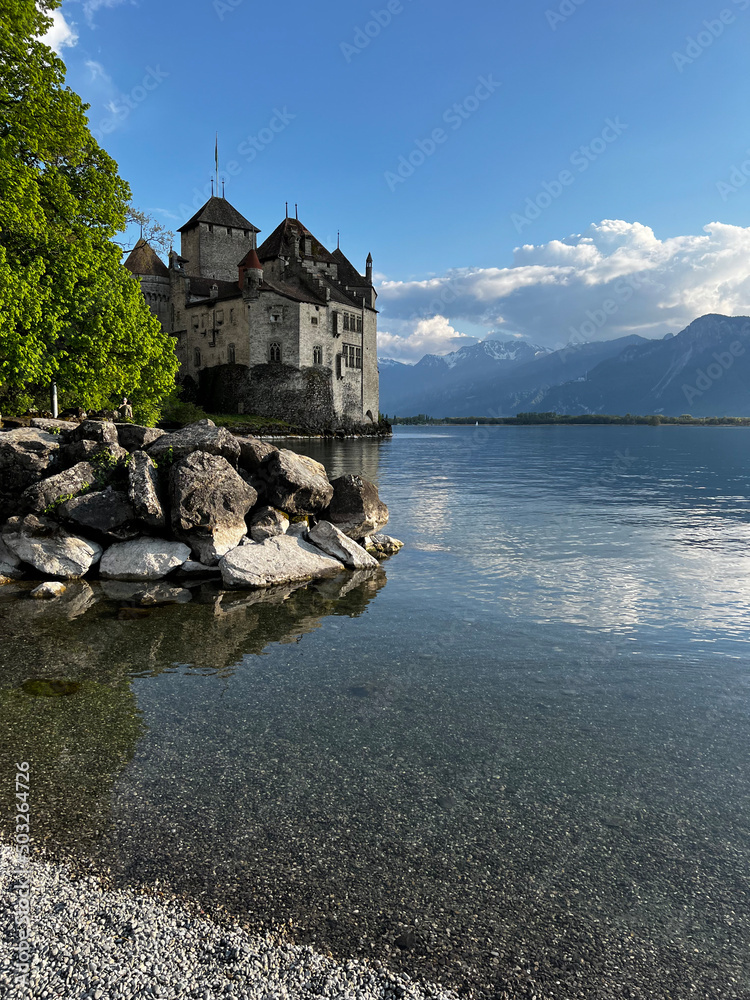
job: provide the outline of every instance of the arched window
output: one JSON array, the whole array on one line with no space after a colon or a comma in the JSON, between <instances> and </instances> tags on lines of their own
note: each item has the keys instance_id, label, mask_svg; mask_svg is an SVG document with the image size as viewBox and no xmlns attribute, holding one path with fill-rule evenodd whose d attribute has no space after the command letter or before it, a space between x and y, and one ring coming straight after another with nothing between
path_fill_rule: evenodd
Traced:
<instances>
[{"instance_id":1,"label":"arched window","mask_svg":"<svg viewBox=\"0 0 750 1000\"><path fill-rule=\"evenodd\" d=\"M281 362L281 347L280 343L276 342L271 342L269 349L269 362Z\"/></svg>"},{"instance_id":2,"label":"arched window","mask_svg":"<svg viewBox=\"0 0 750 1000\"><path fill-rule=\"evenodd\" d=\"M235 344L228 344L228 364L236 364L236 357Z\"/></svg>"},{"instance_id":3,"label":"arched window","mask_svg":"<svg viewBox=\"0 0 750 1000\"><path fill-rule=\"evenodd\" d=\"M313 351L313 365L321 365L323 362L323 357L322 346L314 346Z\"/></svg>"},{"instance_id":4,"label":"arched window","mask_svg":"<svg viewBox=\"0 0 750 1000\"><path fill-rule=\"evenodd\" d=\"M201 365L201 353L200 349L196 348L194 350L194 367L198 369Z\"/></svg>"}]
</instances>

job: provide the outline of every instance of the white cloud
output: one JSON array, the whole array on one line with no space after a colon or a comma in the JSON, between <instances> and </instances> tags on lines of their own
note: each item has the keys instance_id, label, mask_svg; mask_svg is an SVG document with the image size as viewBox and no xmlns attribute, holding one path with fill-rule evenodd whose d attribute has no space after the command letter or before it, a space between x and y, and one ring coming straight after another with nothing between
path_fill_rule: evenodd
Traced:
<instances>
[{"instance_id":1,"label":"white cloud","mask_svg":"<svg viewBox=\"0 0 750 1000\"><path fill-rule=\"evenodd\" d=\"M53 22L48 32L43 36L42 41L51 48L59 55L64 47L74 47L79 39L74 25L68 23L60 10L51 11L51 17Z\"/></svg>"},{"instance_id":2,"label":"white cloud","mask_svg":"<svg viewBox=\"0 0 750 1000\"><path fill-rule=\"evenodd\" d=\"M104 68L102 64L94 60L88 60L84 63L91 73L90 82L94 82L101 81L108 85L112 83L111 78Z\"/></svg>"},{"instance_id":3,"label":"white cloud","mask_svg":"<svg viewBox=\"0 0 750 1000\"><path fill-rule=\"evenodd\" d=\"M83 0L83 11L90 25L93 20L93 15L99 10L103 8L114 8L127 0Z\"/></svg>"},{"instance_id":4,"label":"white cloud","mask_svg":"<svg viewBox=\"0 0 750 1000\"><path fill-rule=\"evenodd\" d=\"M442 355L477 342L476 338L459 333L444 316L438 315L427 319L420 320L415 324L407 324L407 336L381 330L378 334L378 356L406 362L417 361L426 354L435 354ZM397 330L402 325L397 322L394 326Z\"/></svg>"},{"instance_id":5,"label":"white cloud","mask_svg":"<svg viewBox=\"0 0 750 1000\"><path fill-rule=\"evenodd\" d=\"M504 339L520 335L533 343L557 348L571 341L609 339L633 333L656 337L681 330L698 316L714 311L734 315L750 313L750 229L715 222L706 226L702 234L659 240L647 225L607 219L578 235L537 246L529 244L515 249L513 267L455 270L442 277L410 282L384 281L379 289L384 324L398 331L398 344L403 354L413 354L412 345L422 344L431 317L439 319L443 329L457 323L478 325Z\"/></svg>"}]
</instances>

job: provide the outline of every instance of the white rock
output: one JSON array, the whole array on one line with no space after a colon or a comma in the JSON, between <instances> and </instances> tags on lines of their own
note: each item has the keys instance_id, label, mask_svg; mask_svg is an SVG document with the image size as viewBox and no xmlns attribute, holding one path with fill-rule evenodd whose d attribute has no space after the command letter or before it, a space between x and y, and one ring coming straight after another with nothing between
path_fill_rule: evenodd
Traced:
<instances>
[{"instance_id":1,"label":"white rock","mask_svg":"<svg viewBox=\"0 0 750 1000\"><path fill-rule=\"evenodd\" d=\"M64 584L58 581L49 581L40 585L30 592L30 597L37 599L46 599L59 597L64 594L67 588Z\"/></svg>"},{"instance_id":2,"label":"white rock","mask_svg":"<svg viewBox=\"0 0 750 1000\"><path fill-rule=\"evenodd\" d=\"M23 571L21 565L21 560L10 550L0 536L0 575L10 579L20 579L23 575Z\"/></svg>"},{"instance_id":3,"label":"white rock","mask_svg":"<svg viewBox=\"0 0 750 1000\"><path fill-rule=\"evenodd\" d=\"M132 581L157 580L183 565L190 557L190 548L184 544L156 538L144 537L135 540L113 545L105 552L100 564L100 574L103 579L115 579Z\"/></svg>"},{"instance_id":4,"label":"white rock","mask_svg":"<svg viewBox=\"0 0 750 1000\"><path fill-rule=\"evenodd\" d=\"M9 549L24 563L28 564L44 575L66 579L81 577L101 559L102 547L96 543L72 534L56 526L45 534L28 532L22 524L18 531L4 533L4 540Z\"/></svg>"},{"instance_id":5,"label":"white rock","mask_svg":"<svg viewBox=\"0 0 750 1000\"><path fill-rule=\"evenodd\" d=\"M377 559L367 553L365 549L346 535L332 523L327 521L319 521L307 534L308 541L329 555L341 561L347 568L356 570L375 569L379 566Z\"/></svg>"},{"instance_id":6,"label":"white rock","mask_svg":"<svg viewBox=\"0 0 750 1000\"><path fill-rule=\"evenodd\" d=\"M266 539L262 542L241 545L224 556L219 563L224 584L229 587L254 588L282 584L299 580L314 579L340 572L344 567L340 561L323 554L320 550L301 539L285 534Z\"/></svg>"}]
</instances>

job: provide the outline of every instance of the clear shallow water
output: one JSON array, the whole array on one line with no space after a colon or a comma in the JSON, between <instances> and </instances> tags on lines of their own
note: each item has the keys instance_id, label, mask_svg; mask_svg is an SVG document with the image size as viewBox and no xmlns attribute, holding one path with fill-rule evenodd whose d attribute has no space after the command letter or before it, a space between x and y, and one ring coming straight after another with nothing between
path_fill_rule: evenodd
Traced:
<instances>
[{"instance_id":1,"label":"clear shallow water","mask_svg":"<svg viewBox=\"0 0 750 1000\"><path fill-rule=\"evenodd\" d=\"M393 441L292 445L324 461L331 475L359 470L378 483L405 551L385 565L387 577L361 582L337 600L344 581L306 588L272 604L221 602L207 589L190 606L156 609L147 618L123 619L117 604L83 588L70 604L70 616L0 593L2 718L8 737L3 758L30 758L38 776L37 839L52 849L82 851L133 884L160 882L239 915L253 926L291 920L291 934L343 955L357 952L484 996L619 997L750 997L750 881L748 604L750 600L750 435L712 428L467 428L398 428ZM72 696L40 697L32 676L81 682Z\"/></svg>"}]
</instances>

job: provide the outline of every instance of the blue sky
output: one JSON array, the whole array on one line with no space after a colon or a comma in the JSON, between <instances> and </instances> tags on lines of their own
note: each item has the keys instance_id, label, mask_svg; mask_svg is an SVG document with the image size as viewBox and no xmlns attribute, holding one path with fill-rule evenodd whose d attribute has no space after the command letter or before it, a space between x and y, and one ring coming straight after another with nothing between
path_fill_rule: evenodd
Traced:
<instances>
[{"instance_id":1,"label":"blue sky","mask_svg":"<svg viewBox=\"0 0 750 1000\"><path fill-rule=\"evenodd\" d=\"M548 346L637 332L653 337L676 331L704 311L750 312L750 79L747 68L750 0L606 3L601 0L520 0L516 2L393 0L264 5L251 0L65 0L54 37L68 68L68 82L90 105L90 125L132 186L134 203L176 230L209 192L216 130L227 198L267 235L282 220L285 201L300 203L300 218L329 247L341 228L343 250L360 268L371 250L380 279L381 349L387 355L413 361L429 350L442 353L474 336L523 337ZM67 25L70 45L60 46Z\"/></svg>"}]
</instances>

